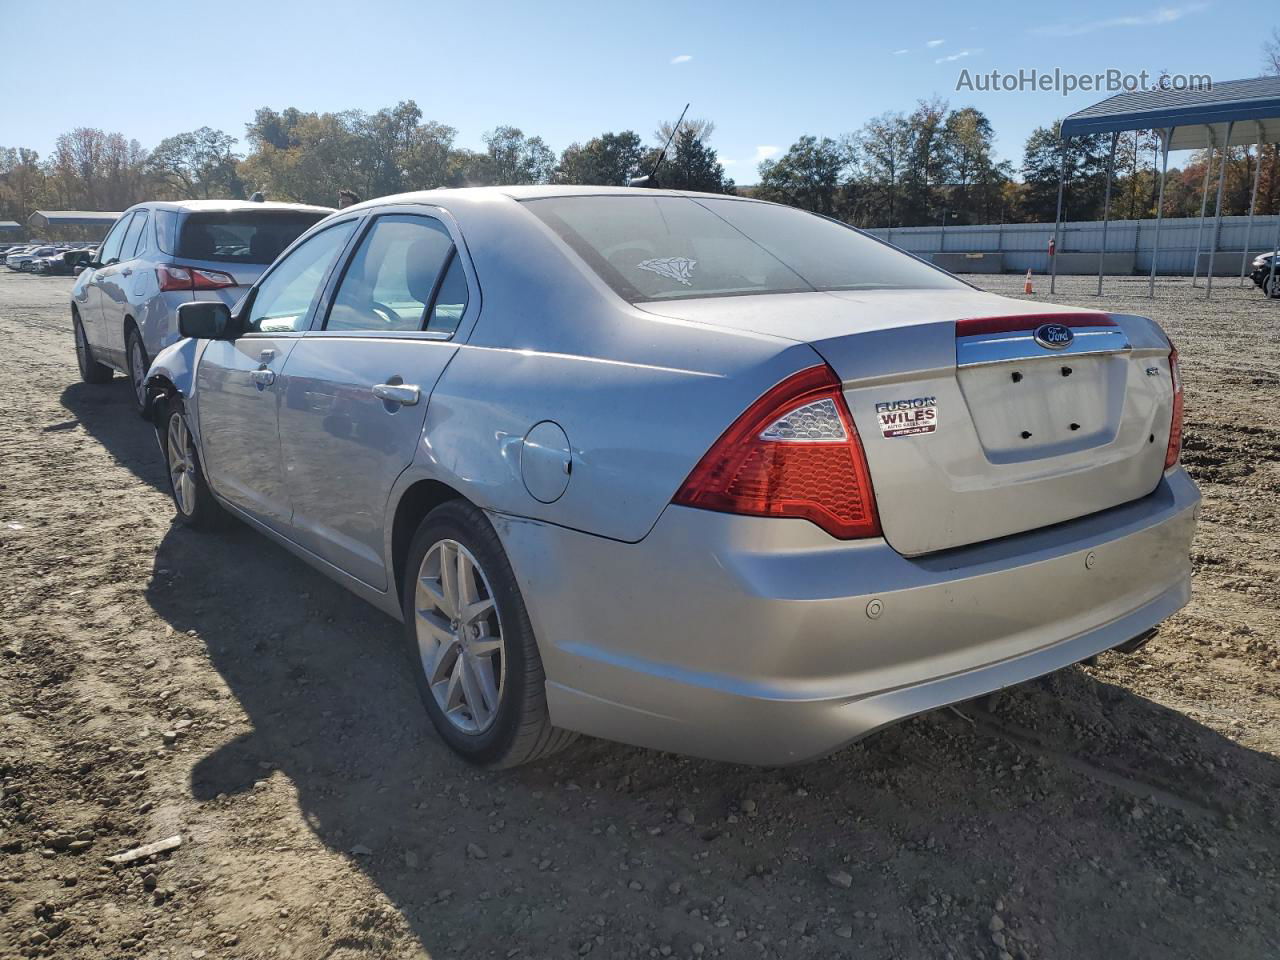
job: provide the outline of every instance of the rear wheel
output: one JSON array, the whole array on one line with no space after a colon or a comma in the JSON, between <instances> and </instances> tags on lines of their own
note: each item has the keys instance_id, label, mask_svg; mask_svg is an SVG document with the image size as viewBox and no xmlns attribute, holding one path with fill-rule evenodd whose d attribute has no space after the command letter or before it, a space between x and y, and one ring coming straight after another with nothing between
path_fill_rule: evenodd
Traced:
<instances>
[{"instance_id":1,"label":"rear wheel","mask_svg":"<svg viewBox=\"0 0 1280 960\"><path fill-rule=\"evenodd\" d=\"M1269 276L1263 283L1264 289L1270 298L1280 298L1280 271L1274 276Z\"/></svg>"},{"instance_id":2,"label":"rear wheel","mask_svg":"<svg viewBox=\"0 0 1280 960\"><path fill-rule=\"evenodd\" d=\"M171 492L179 521L194 528L208 530L221 528L228 516L212 495L205 478L199 456L186 418L185 409L180 398L170 397L164 404L161 416L156 421L161 425L161 443L164 451Z\"/></svg>"},{"instance_id":3,"label":"rear wheel","mask_svg":"<svg viewBox=\"0 0 1280 960\"><path fill-rule=\"evenodd\" d=\"M410 546L403 587L405 627L419 693L437 732L454 751L470 762L488 767L511 767L548 756L572 742L576 734L551 726L546 705L545 676L527 612L508 559L494 530L482 511L464 500L450 500L424 517Z\"/></svg>"},{"instance_id":4,"label":"rear wheel","mask_svg":"<svg viewBox=\"0 0 1280 960\"><path fill-rule=\"evenodd\" d=\"M87 341L83 326L78 314L73 313L73 329L78 367L82 381L93 384L101 384L109 382L113 376L112 368L98 362L93 358L91 349Z\"/></svg>"},{"instance_id":5,"label":"rear wheel","mask_svg":"<svg viewBox=\"0 0 1280 960\"><path fill-rule=\"evenodd\" d=\"M140 334L134 326L130 325L126 335L126 352L128 373L133 390L135 407L140 416L146 414L146 380L149 364Z\"/></svg>"}]
</instances>

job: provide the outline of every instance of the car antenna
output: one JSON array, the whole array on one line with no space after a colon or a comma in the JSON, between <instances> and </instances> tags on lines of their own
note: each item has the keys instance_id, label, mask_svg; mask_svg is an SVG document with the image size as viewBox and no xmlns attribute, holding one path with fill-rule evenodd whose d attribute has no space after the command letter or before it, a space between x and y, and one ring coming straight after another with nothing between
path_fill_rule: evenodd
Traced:
<instances>
[{"instance_id":1,"label":"car antenna","mask_svg":"<svg viewBox=\"0 0 1280 960\"><path fill-rule=\"evenodd\" d=\"M679 129L691 104L687 103L676 123L673 127L668 139L649 174L643 176L632 178L628 181L628 186L642 188L658 188L658 183L656 177L657 173L665 158L666 152Z\"/></svg>"}]
</instances>

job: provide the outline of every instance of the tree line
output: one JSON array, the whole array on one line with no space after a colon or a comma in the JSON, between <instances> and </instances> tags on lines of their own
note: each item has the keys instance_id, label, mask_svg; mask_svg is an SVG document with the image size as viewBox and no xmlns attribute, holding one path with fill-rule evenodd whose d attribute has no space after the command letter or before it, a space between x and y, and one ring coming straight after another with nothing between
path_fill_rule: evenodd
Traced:
<instances>
[{"instance_id":1,"label":"tree line","mask_svg":"<svg viewBox=\"0 0 1280 960\"><path fill-rule=\"evenodd\" d=\"M886 113L839 137L804 135L780 155L759 164L756 184L738 188L711 145L715 124L705 119L658 127L647 141L632 130L602 133L556 152L540 137L513 126L498 126L483 135L483 150L460 147L454 127L426 118L412 99L377 111L311 112L261 107L246 126L243 153L233 135L206 127L169 136L149 150L120 133L81 127L59 136L47 158L25 147L0 148L0 218L22 222L38 208L117 210L147 199L243 198L259 191L270 199L335 205L339 190L351 190L365 199L418 189L497 184L621 185L653 168L663 144L672 139L659 178L663 187L749 195L794 205L865 227L1051 221L1054 217L1061 157L1057 124L1036 129L1027 139L1020 165L995 158L993 125L981 111L935 99L919 101L912 111ZM1128 219L1154 216L1158 193L1159 141L1152 130L1120 135L1112 190L1112 217ZM1068 155L1065 218L1076 220L1099 219L1102 211L1110 136L1076 138ZM1201 152L1168 173L1164 215L1198 216L1207 156ZM1246 213L1258 154L1236 147L1229 152L1224 189L1224 214ZM1258 213L1280 212L1280 170L1275 146L1264 147Z\"/></svg>"}]
</instances>

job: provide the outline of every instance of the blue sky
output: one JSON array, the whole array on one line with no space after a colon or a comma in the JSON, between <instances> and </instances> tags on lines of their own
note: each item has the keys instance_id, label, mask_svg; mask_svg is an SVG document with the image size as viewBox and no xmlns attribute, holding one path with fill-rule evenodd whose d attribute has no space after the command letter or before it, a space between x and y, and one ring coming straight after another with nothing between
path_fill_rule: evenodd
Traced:
<instances>
[{"instance_id":1,"label":"blue sky","mask_svg":"<svg viewBox=\"0 0 1280 960\"><path fill-rule=\"evenodd\" d=\"M733 3L485 2L248 3L184 4L146 0L83 6L37 0L0 0L5 55L0 62L0 146L26 145L47 154L59 132L81 125L120 131L149 147L168 134L209 124L240 137L255 108L295 106L305 110L373 109L414 98L426 116L458 128L460 145L479 147L483 131L506 122L543 137L556 150L605 130L634 129L645 137L691 100L691 114L717 123L712 141L736 181L755 183L757 162L807 133L839 136L886 110L910 110L918 99L935 95L985 111L995 125L999 155L1016 161L1032 128L1103 98L1104 93L956 92L959 72L1039 70L1206 73L1221 81L1259 74L1262 42L1271 26L1217 1L1034 3L817 3L739 0Z\"/></svg>"}]
</instances>

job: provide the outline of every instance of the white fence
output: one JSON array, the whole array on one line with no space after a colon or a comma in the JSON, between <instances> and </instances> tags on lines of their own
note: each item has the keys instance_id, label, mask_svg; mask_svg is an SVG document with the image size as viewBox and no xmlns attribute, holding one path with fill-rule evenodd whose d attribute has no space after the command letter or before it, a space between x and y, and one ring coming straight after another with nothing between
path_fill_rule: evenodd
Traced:
<instances>
[{"instance_id":1,"label":"white fence","mask_svg":"<svg viewBox=\"0 0 1280 960\"><path fill-rule=\"evenodd\" d=\"M1005 271L1049 273L1048 243L1055 230L1051 223L956 226L933 226L878 228L867 231L904 249L926 258L937 252L959 253L1002 252ZM1256 216L1250 233L1247 217L1223 217L1217 242L1214 273L1218 275L1239 275L1242 252L1247 247L1251 255L1275 249L1280 216ZM1163 219L1160 228L1157 274L1190 276L1197 247L1198 218ZM1113 220L1107 225L1106 248L1108 252L1130 252L1136 255L1136 272L1144 276L1150 271L1156 220ZM1067 222L1060 227L1057 251L1065 253L1096 252L1101 249L1102 221ZM1215 226L1212 218L1206 218L1200 240L1202 274L1206 256L1214 241Z\"/></svg>"}]
</instances>

